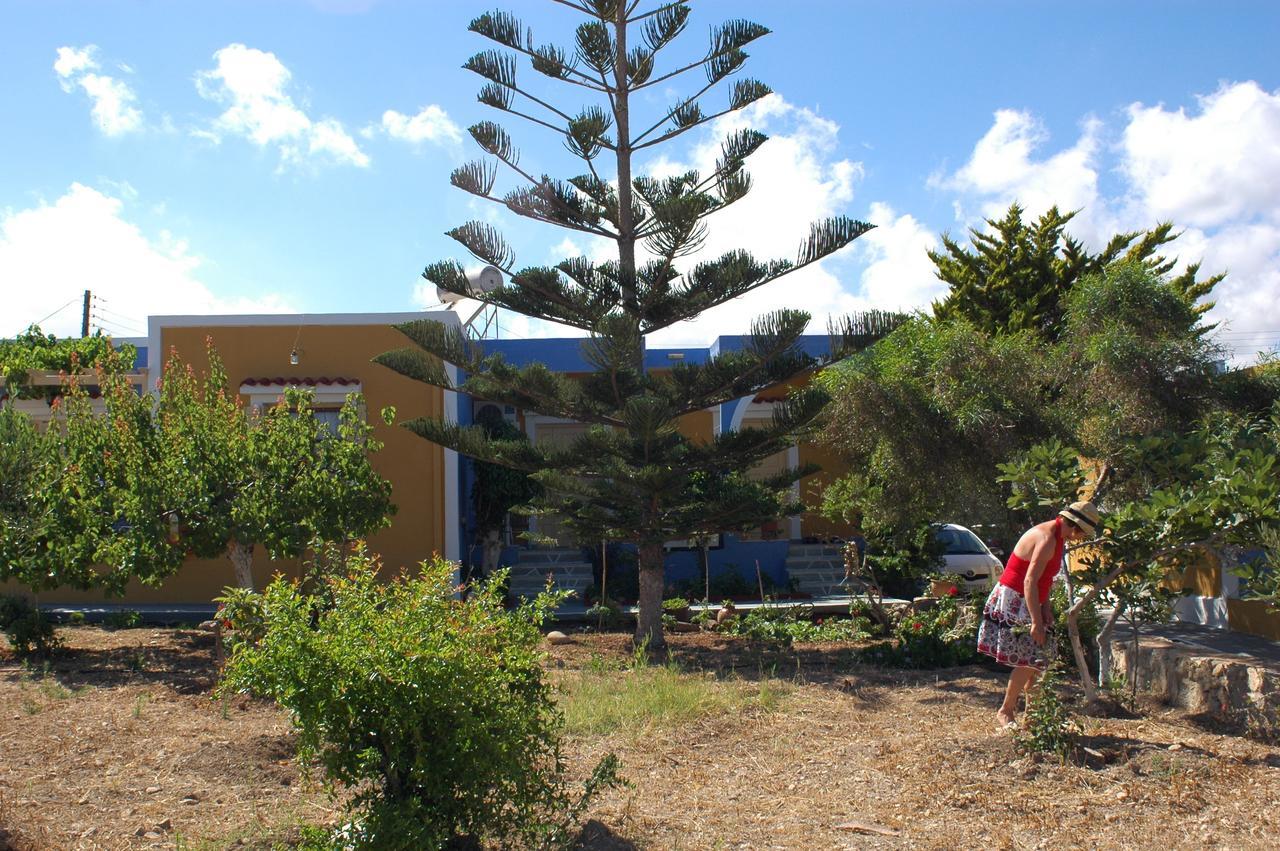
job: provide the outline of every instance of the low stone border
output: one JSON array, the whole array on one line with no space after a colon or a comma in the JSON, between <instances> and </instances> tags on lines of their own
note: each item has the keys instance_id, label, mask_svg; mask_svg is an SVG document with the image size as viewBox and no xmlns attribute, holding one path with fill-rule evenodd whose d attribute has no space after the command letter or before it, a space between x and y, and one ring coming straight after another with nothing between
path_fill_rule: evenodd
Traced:
<instances>
[{"instance_id":1,"label":"low stone border","mask_svg":"<svg viewBox=\"0 0 1280 851\"><path fill-rule=\"evenodd\" d=\"M1245 654L1223 654L1158 637L1141 636L1136 651L1131 640L1117 639L1112 642L1112 672L1133 682L1136 674L1138 688L1168 704L1230 724L1280 733L1280 665Z\"/></svg>"}]
</instances>

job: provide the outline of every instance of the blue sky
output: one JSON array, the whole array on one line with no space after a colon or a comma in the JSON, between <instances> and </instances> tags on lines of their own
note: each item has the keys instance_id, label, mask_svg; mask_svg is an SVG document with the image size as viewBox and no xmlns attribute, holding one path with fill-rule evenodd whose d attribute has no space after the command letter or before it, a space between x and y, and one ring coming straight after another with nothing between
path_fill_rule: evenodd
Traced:
<instances>
[{"instance_id":1,"label":"blue sky","mask_svg":"<svg viewBox=\"0 0 1280 851\"><path fill-rule=\"evenodd\" d=\"M0 334L12 334L93 288L102 297L97 324L122 335L143 329L148 313L411 310L436 301L418 277L424 264L460 252L441 232L472 217L503 225L522 262L542 264L574 251L603 256L606 249L483 207L448 184L449 170L478 154L464 128L496 114L473 99L480 82L459 65L489 43L464 29L489 3L337 0L211 3L0 1ZM1164 3L703 1L670 53L673 59L702 50L710 23L746 16L775 31L752 47L746 73L770 84L778 94L741 117L774 136L751 164L758 191L713 229L708 252L748 244L762 254L789 255L811 219L835 213L870 219L881 226L841 256L664 335L667 342L705 342L718 333L743 330L750 316L784 302L823 315L867 307L921 307L939 292L924 252L943 230L958 234L1017 198L1037 213L1050 203L1083 208L1074 230L1087 242L1168 219L1186 229L1176 253L1231 273L1218 295L1223 342L1243 354L1280 341L1280 125L1280 3ZM567 177L579 170L549 132L505 117L529 167ZM505 6L532 27L538 41L564 41L577 21L571 11L546 0L518 0ZM708 163L724 125L687 135L645 163L655 173ZM657 111L694 81L690 74L649 91L641 108ZM506 316L502 333L517 336L553 334L555 330ZM76 303L44 322L63 334L79 327ZM577 108L580 90L538 83L558 103Z\"/></svg>"}]
</instances>

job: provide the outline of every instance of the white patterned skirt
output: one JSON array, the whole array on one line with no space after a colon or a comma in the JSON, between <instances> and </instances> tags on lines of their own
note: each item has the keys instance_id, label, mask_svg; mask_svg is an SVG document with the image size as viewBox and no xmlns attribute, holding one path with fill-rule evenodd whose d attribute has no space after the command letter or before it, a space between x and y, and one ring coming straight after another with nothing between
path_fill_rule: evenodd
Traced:
<instances>
[{"instance_id":1,"label":"white patterned skirt","mask_svg":"<svg viewBox=\"0 0 1280 851\"><path fill-rule=\"evenodd\" d=\"M1053 642L1050 635L1043 647L1036 644L1031 635L1031 616L1023 595L1014 589L998 583L991 592L985 604L977 642L977 651L994 658L1002 664L1014 667L1030 667L1042 671L1047 667Z\"/></svg>"}]
</instances>

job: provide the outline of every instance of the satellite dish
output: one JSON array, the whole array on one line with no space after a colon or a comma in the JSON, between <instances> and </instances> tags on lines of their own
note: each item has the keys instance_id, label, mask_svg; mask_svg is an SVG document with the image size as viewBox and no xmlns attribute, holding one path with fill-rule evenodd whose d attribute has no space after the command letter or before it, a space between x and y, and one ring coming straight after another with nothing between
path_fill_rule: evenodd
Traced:
<instances>
[{"instance_id":1,"label":"satellite dish","mask_svg":"<svg viewBox=\"0 0 1280 851\"><path fill-rule=\"evenodd\" d=\"M483 268L477 273L468 275L468 289L471 294L477 295L487 293L499 288L503 285L502 272L496 267L490 265ZM437 286L437 296L441 304L448 306L453 305L468 297Z\"/></svg>"}]
</instances>

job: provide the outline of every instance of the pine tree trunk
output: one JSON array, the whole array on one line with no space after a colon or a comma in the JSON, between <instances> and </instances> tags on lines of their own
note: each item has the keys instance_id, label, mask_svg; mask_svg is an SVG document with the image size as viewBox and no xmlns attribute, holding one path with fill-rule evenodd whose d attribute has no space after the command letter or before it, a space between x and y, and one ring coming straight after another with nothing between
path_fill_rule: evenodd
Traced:
<instances>
[{"instance_id":1,"label":"pine tree trunk","mask_svg":"<svg viewBox=\"0 0 1280 851\"><path fill-rule=\"evenodd\" d=\"M630 133L628 64L627 55L627 27L626 23L628 3L618 3L615 36L616 57L614 70L615 92L613 98L613 109L617 131L616 155L619 205L618 214L619 278L625 309L634 315L638 308L636 293L636 266L634 225L632 213L632 187ZM639 365L643 372L643 358Z\"/></svg>"},{"instance_id":2,"label":"pine tree trunk","mask_svg":"<svg viewBox=\"0 0 1280 851\"><path fill-rule=\"evenodd\" d=\"M665 648L665 640L662 623L662 598L664 586L664 574L665 550L661 543L641 545L639 556L639 591L637 623L635 638L637 645L646 641L649 650L657 650Z\"/></svg>"},{"instance_id":3,"label":"pine tree trunk","mask_svg":"<svg viewBox=\"0 0 1280 851\"><path fill-rule=\"evenodd\" d=\"M483 541L482 558L482 571L486 578L492 575L498 568L503 547L503 543L500 528L487 530Z\"/></svg>"},{"instance_id":4,"label":"pine tree trunk","mask_svg":"<svg viewBox=\"0 0 1280 851\"><path fill-rule=\"evenodd\" d=\"M228 548L228 555L234 566L237 584L240 588L254 589L252 570L254 544L244 544L233 539Z\"/></svg>"}]
</instances>

